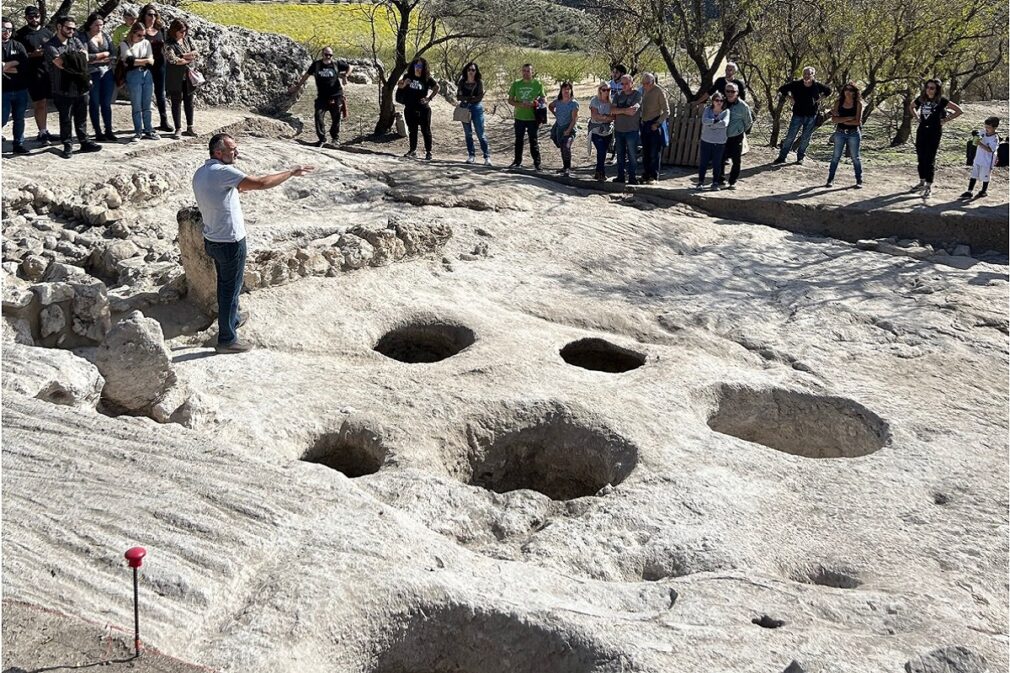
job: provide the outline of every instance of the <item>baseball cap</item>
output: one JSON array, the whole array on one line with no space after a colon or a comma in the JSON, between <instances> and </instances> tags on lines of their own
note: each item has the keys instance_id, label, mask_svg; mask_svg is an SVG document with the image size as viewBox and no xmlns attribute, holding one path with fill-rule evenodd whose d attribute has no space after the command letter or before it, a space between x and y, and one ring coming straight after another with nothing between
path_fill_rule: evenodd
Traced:
<instances>
[{"instance_id":1,"label":"baseball cap","mask_svg":"<svg viewBox=\"0 0 1010 673\"><path fill-rule=\"evenodd\" d=\"M40 11L38 7L32 5L25 7L24 12L24 16L40 15Z\"/></svg>"}]
</instances>

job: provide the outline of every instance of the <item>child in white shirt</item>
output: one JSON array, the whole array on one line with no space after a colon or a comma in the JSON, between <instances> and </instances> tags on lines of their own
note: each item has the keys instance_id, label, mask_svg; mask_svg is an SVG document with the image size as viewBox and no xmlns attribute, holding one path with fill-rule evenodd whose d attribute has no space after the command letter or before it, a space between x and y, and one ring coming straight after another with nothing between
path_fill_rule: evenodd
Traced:
<instances>
[{"instance_id":1,"label":"child in white shirt","mask_svg":"<svg viewBox=\"0 0 1010 673\"><path fill-rule=\"evenodd\" d=\"M987 189L991 174L992 168L995 164L997 150L999 145L1000 139L996 131L1000 119L996 117L990 117L985 120L984 134L975 136L976 152L972 166L970 179L967 191L962 194L962 198L968 199L972 197L977 180L982 180L982 188L976 198L987 197Z\"/></svg>"}]
</instances>

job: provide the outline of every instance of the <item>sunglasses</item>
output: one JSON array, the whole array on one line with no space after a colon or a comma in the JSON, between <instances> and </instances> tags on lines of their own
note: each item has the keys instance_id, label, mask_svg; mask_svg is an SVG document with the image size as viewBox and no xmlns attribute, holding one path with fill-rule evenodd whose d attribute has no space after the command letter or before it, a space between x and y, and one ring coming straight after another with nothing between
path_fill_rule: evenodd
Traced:
<instances>
[{"instance_id":1,"label":"sunglasses","mask_svg":"<svg viewBox=\"0 0 1010 673\"><path fill-rule=\"evenodd\" d=\"M468 68L468 71L474 72L478 69L474 66L472 66Z\"/></svg>"}]
</instances>

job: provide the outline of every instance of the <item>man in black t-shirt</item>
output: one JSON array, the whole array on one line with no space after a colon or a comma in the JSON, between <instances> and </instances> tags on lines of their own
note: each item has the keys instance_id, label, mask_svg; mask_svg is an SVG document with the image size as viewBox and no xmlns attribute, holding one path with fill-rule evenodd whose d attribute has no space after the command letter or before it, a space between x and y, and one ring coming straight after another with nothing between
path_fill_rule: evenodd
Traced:
<instances>
[{"instance_id":1,"label":"man in black t-shirt","mask_svg":"<svg viewBox=\"0 0 1010 673\"><path fill-rule=\"evenodd\" d=\"M47 100L50 96L50 79L46 69L44 53L45 46L55 35L54 22L43 27L41 13L38 7L31 5L24 8L25 25L16 31L15 39L23 45L30 61L25 74L28 93L33 101L33 112L38 130L37 141L48 142L52 137L47 128ZM72 0L64 0L56 12L54 18L68 14Z\"/></svg>"},{"instance_id":2,"label":"man in black t-shirt","mask_svg":"<svg viewBox=\"0 0 1010 673\"><path fill-rule=\"evenodd\" d=\"M708 92L703 92L695 102L695 105L700 106L704 105L715 92L726 95L726 84L730 82L736 85L738 98L740 100L746 100L746 91L745 86L742 80L735 78L737 71L737 67L735 63L731 62L727 62L725 69L725 75L716 79Z\"/></svg>"},{"instance_id":3,"label":"man in black t-shirt","mask_svg":"<svg viewBox=\"0 0 1010 673\"><path fill-rule=\"evenodd\" d=\"M784 163L797 135L803 129L797 152L797 163L802 164L806 150L816 125L816 116L818 112L820 99L830 94L831 89L815 80L815 68L806 66L803 71L803 78L788 83L777 89L781 98L789 96L793 99L793 114L786 137L781 146L779 154L773 163L778 164Z\"/></svg>"},{"instance_id":4,"label":"man in black t-shirt","mask_svg":"<svg viewBox=\"0 0 1010 673\"><path fill-rule=\"evenodd\" d=\"M330 135L334 147L339 142L340 118L347 115L343 88L347 81L347 76L351 71L350 65L342 60L334 60L332 47L324 47L319 60L313 62L299 81L291 88L290 93L296 93L305 83L310 76L314 76L317 92L314 107L315 128L318 139L317 146L323 146L326 140L325 116L328 111L331 116Z\"/></svg>"},{"instance_id":5,"label":"man in black t-shirt","mask_svg":"<svg viewBox=\"0 0 1010 673\"><path fill-rule=\"evenodd\" d=\"M26 155L27 151L24 146L25 112L27 108L28 96L26 88L25 72L28 66L28 57L22 44L12 39L13 27L11 20L5 15L2 19L2 45L3 57L2 92L2 124L6 125L10 117L13 116L13 152Z\"/></svg>"}]
</instances>

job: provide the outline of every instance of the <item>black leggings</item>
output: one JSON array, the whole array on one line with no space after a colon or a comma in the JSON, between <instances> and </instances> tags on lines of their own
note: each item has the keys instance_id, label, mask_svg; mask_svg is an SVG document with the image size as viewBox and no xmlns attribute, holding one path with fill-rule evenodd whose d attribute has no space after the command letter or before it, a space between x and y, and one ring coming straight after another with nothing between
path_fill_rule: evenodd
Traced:
<instances>
[{"instance_id":1,"label":"black leggings","mask_svg":"<svg viewBox=\"0 0 1010 673\"><path fill-rule=\"evenodd\" d=\"M167 125L165 79L166 81L166 65L164 61L156 60L154 64L151 68L153 83L153 91L161 123L162 126Z\"/></svg>"},{"instance_id":2,"label":"black leggings","mask_svg":"<svg viewBox=\"0 0 1010 673\"><path fill-rule=\"evenodd\" d=\"M415 107L406 107L404 111L405 121L408 127L409 141L409 148L411 152L416 151L418 140L418 128L420 127L421 133L423 137L426 152L430 153L432 149L431 116L431 109L427 106Z\"/></svg>"},{"instance_id":3,"label":"black leggings","mask_svg":"<svg viewBox=\"0 0 1010 673\"><path fill-rule=\"evenodd\" d=\"M920 180L930 183L934 182L936 157L938 152L942 134L939 128L934 131L920 127L917 131L915 145L918 164L918 173Z\"/></svg>"},{"instance_id":4,"label":"black leggings","mask_svg":"<svg viewBox=\"0 0 1010 673\"><path fill-rule=\"evenodd\" d=\"M177 131L181 128L181 115L182 109L184 109L187 128L192 128L193 124L194 110L193 99L193 88L184 85L183 91L169 91L169 95L171 102L171 112L174 126Z\"/></svg>"}]
</instances>

